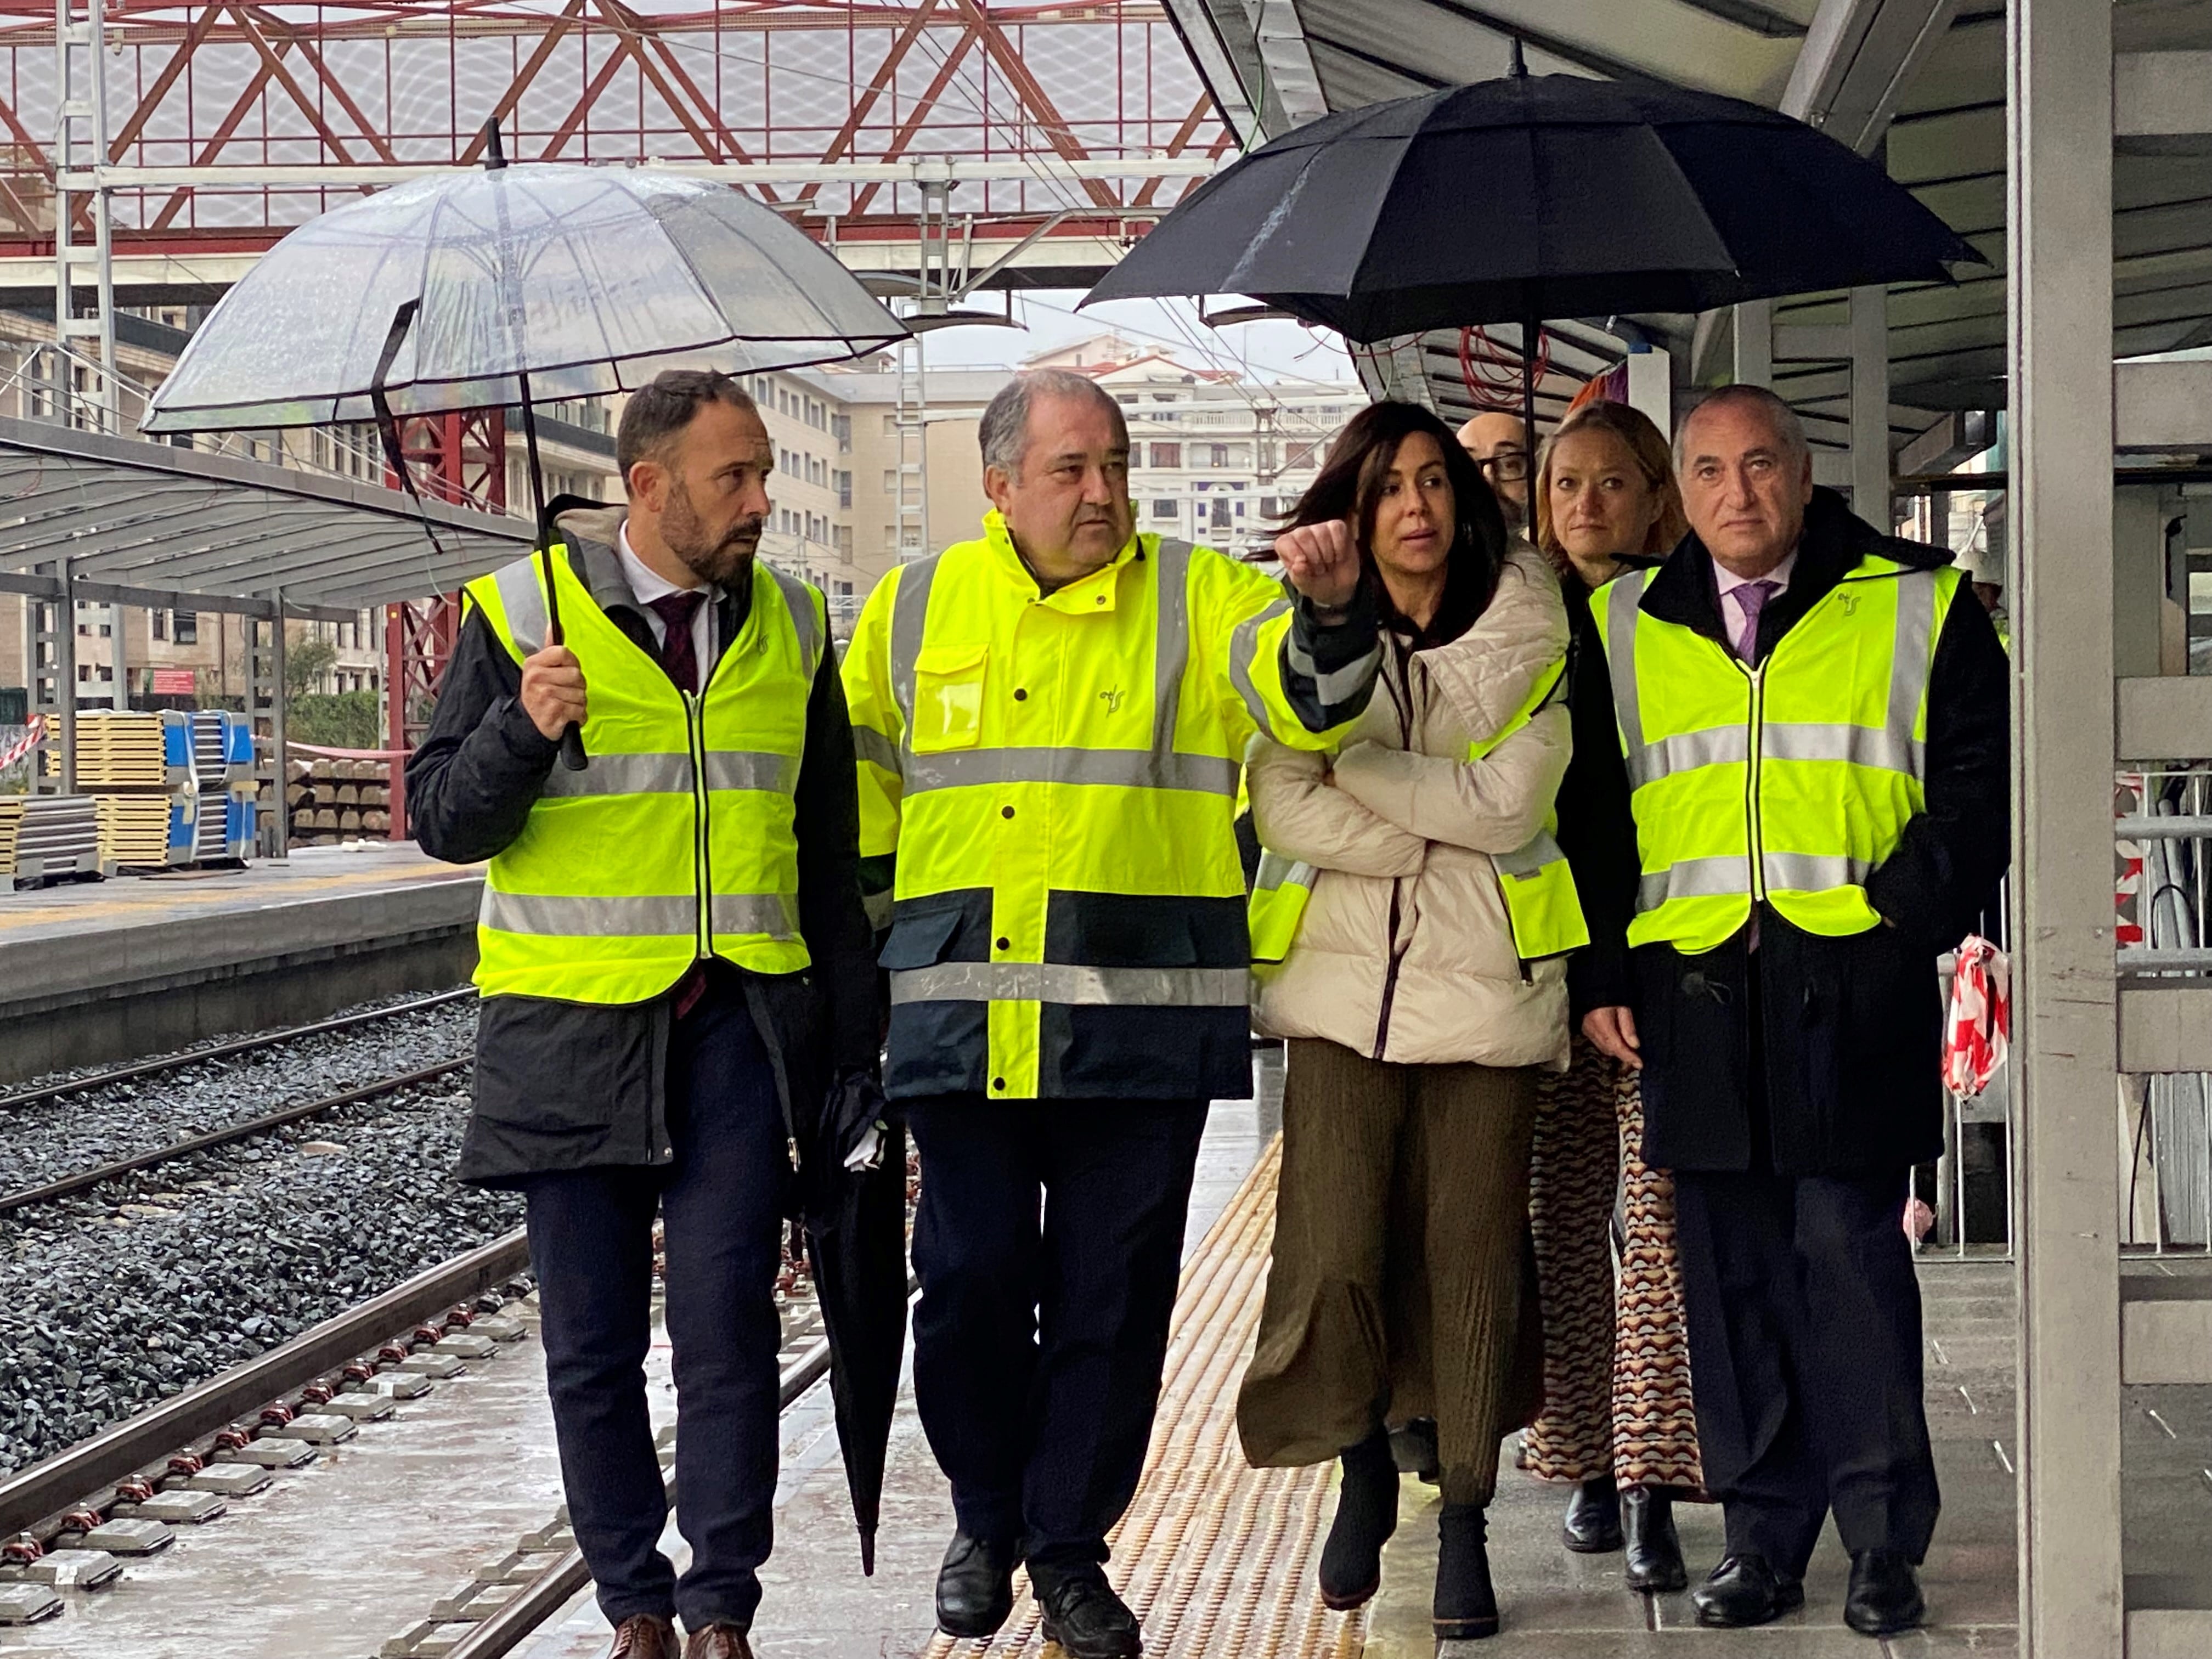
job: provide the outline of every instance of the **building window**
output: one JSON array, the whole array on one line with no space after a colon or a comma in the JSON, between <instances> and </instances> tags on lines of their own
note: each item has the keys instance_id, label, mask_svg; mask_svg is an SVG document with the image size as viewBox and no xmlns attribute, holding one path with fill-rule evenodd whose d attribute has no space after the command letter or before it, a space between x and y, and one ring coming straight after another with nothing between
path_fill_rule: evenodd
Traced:
<instances>
[{"instance_id":1,"label":"building window","mask_svg":"<svg viewBox=\"0 0 2212 1659\"><path fill-rule=\"evenodd\" d=\"M1225 530L1231 527L1231 503L1224 498L1217 498L1212 504L1211 525L1213 529Z\"/></svg>"},{"instance_id":2,"label":"building window","mask_svg":"<svg viewBox=\"0 0 2212 1659\"><path fill-rule=\"evenodd\" d=\"M173 612L173 641L180 645L198 644L197 615L195 611L179 609Z\"/></svg>"},{"instance_id":3,"label":"building window","mask_svg":"<svg viewBox=\"0 0 2212 1659\"><path fill-rule=\"evenodd\" d=\"M155 641L163 641L167 640L167 612L161 609L154 609L149 612L149 631L150 638Z\"/></svg>"},{"instance_id":4,"label":"building window","mask_svg":"<svg viewBox=\"0 0 2212 1659\"><path fill-rule=\"evenodd\" d=\"M1213 444L1209 446L1209 464L1215 468L1225 468L1230 465L1230 447L1224 444Z\"/></svg>"},{"instance_id":5,"label":"building window","mask_svg":"<svg viewBox=\"0 0 2212 1659\"><path fill-rule=\"evenodd\" d=\"M1284 465L1287 471L1310 470L1316 465L1316 451L1320 446L1312 442L1291 442L1286 446Z\"/></svg>"},{"instance_id":6,"label":"building window","mask_svg":"<svg viewBox=\"0 0 2212 1659\"><path fill-rule=\"evenodd\" d=\"M1182 446L1176 442L1155 442L1150 445L1150 464L1155 469L1179 469L1182 465Z\"/></svg>"},{"instance_id":7,"label":"building window","mask_svg":"<svg viewBox=\"0 0 2212 1659\"><path fill-rule=\"evenodd\" d=\"M852 507L854 489L853 475L850 471L840 470L835 475L836 485L840 509L848 510Z\"/></svg>"},{"instance_id":8,"label":"building window","mask_svg":"<svg viewBox=\"0 0 2212 1659\"><path fill-rule=\"evenodd\" d=\"M1246 515L1246 504L1241 501L1236 502L1234 506L1234 514L1236 517L1241 518Z\"/></svg>"},{"instance_id":9,"label":"building window","mask_svg":"<svg viewBox=\"0 0 2212 1659\"><path fill-rule=\"evenodd\" d=\"M1152 504L1152 516L1157 520L1169 520L1176 518L1179 514L1180 508L1178 501L1169 499L1155 499Z\"/></svg>"}]
</instances>

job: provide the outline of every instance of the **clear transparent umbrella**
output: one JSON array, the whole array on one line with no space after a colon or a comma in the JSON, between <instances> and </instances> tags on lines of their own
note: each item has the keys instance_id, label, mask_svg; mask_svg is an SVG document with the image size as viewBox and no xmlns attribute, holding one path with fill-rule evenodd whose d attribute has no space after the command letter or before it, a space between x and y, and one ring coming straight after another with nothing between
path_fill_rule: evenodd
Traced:
<instances>
[{"instance_id":1,"label":"clear transparent umbrella","mask_svg":"<svg viewBox=\"0 0 2212 1659\"><path fill-rule=\"evenodd\" d=\"M551 642L561 641L532 404L634 389L675 365L757 372L858 356L907 337L908 331L831 254L762 203L710 180L638 167L505 163L495 126L489 129L486 167L415 180L327 213L284 236L226 295L200 327L152 401L143 428L150 434L376 421L402 485L416 489L398 450L397 419L468 409L520 406L548 593ZM574 727L563 740L563 763L579 770L587 763Z\"/></svg>"}]
</instances>

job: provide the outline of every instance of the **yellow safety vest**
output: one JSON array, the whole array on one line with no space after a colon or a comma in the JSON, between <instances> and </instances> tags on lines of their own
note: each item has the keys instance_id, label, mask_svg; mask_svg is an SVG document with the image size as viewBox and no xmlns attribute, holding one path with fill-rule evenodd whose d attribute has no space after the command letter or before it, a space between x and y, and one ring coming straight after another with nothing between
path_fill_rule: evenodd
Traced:
<instances>
[{"instance_id":1,"label":"yellow safety vest","mask_svg":"<svg viewBox=\"0 0 2212 1659\"><path fill-rule=\"evenodd\" d=\"M887 1084L894 1095L973 1091L1005 1099L1092 1096L1177 1098L1249 1087L1249 958L1243 878L1232 826L1244 747L1257 729L1295 747L1328 748L1341 734L1306 731L1283 685L1293 603L1276 580L1208 549L1141 534L1103 569L1042 596L994 512L982 537L892 570L869 598L842 665L859 764L863 871L895 860L885 951L892 1008Z\"/></svg>"},{"instance_id":2,"label":"yellow safety vest","mask_svg":"<svg viewBox=\"0 0 2212 1659\"><path fill-rule=\"evenodd\" d=\"M742 632L724 648L702 693L686 694L602 611L574 571L567 547L552 550L566 646L577 656L588 689L587 769L553 769L518 839L489 861L480 912L477 986L484 995L523 994L593 1004L639 1003L670 989L696 961L714 956L763 974L797 972L811 962L799 930L794 793L805 748L806 706L827 630L825 601L813 588L755 561L750 605ZM543 647L548 629L541 561L533 555L468 585L467 596L518 664Z\"/></svg>"},{"instance_id":3,"label":"yellow safety vest","mask_svg":"<svg viewBox=\"0 0 2212 1659\"><path fill-rule=\"evenodd\" d=\"M1632 788L1643 872L1629 944L1667 943L1688 954L1712 950L1742 929L1762 899L1796 927L1819 935L1848 936L1879 924L1863 884L1894 849L1908 821L1923 809L1927 698L1935 645L1962 578L1955 567L1928 570L1869 555L1790 629L1759 668L1747 668L1717 641L1640 609L1650 571L1625 574L1594 595Z\"/></svg>"},{"instance_id":4,"label":"yellow safety vest","mask_svg":"<svg viewBox=\"0 0 2212 1659\"><path fill-rule=\"evenodd\" d=\"M1518 956L1525 962L1562 954L1588 945L1589 938L1571 867L1556 839L1556 811L1547 809L1543 828L1522 849L1492 858ZM1278 966L1288 955L1318 875L1316 866L1263 849L1249 908L1255 970ZM1493 736L1469 744L1469 762L1479 761L1528 724L1550 701L1564 680L1565 658L1542 675L1528 699Z\"/></svg>"}]
</instances>

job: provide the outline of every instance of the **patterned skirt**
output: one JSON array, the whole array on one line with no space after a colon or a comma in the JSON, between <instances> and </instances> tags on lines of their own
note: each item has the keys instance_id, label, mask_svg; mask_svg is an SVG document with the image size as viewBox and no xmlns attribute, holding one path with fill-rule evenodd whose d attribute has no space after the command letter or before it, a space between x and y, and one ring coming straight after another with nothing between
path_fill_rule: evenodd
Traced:
<instances>
[{"instance_id":1,"label":"patterned skirt","mask_svg":"<svg viewBox=\"0 0 2212 1659\"><path fill-rule=\"evenodd\" d=\"M1540 1479L1578 1482L1611 1471L1619 1486L1658 1486L1702 1497L1671 1176L1643 1164L1640 1095L1635 1074L1577 1034L1570 1070L1540 1082L1530 1180L1530 1218L1542 1299L1546 1408L1522 1438L1519 1466ZM1625 1199L1625 1239L1616 1284L1611 1237L1617 1193Z\"/></svg>"}]
</instances>

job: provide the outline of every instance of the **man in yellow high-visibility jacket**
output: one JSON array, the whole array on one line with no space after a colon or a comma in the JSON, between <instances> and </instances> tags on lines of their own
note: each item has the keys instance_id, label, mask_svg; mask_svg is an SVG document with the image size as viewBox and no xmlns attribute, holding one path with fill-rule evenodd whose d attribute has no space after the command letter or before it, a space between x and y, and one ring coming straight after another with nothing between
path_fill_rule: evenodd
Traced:
<instances>
[{"instance_id":1,"label":"man in yellow high-visibility jacket","mask_svg":"<svg viewBox=\"0 0 2212 1659\"><path fill-rule=\"evenodd\" d=\"M1250 1093L1245 886L1231 824L1243 750L1255 731L1297 747L1327 748L1364 706L1379 658L1374 610L1346 526L1294 532L1276 543L1291 587L1209 550L1133 532L1127 426L1115 400L1086 375L1041 370L1018 377L990 404L980 427L989 513L981 536L892 571L869 599L844 664L860 778L862 888L874 891L890 1000L886 1087L906 1107L924 1166L913 1255L923 1290L915 1322L917 1401L960 1523L938 1582L939 1626L955 1637L988 1637L1010 1613L1012 1568L1025 1558L1048 1637L1075 1659L1124 1659L1141 1650L1137 1623L1106 1582L1104 1536L1133 1494L1156 1405L1190 1186L1208 1100Z\"/></svg>"},{"instance_id":2,"label":"man in yellow high-visibility jacket","mask_svg":"<svg viewBox=\"0 0 2212 1659\"><path fill-rule=\"evenodd\" d=\"M1583 1030L1607 1053L1640 1068L1647 1164L1672 1170L1704 1483L1723 1504L1728 1554L1693 1595L1703 1624L1762 1625L1802 1602L1806 1566L1829 1512L1852 1559L1844 1620L1869 1637L1896 1633L1924 1616L1917 1575L1940 1502L1923 1405L1919 1297L1902 1218L1911 1166L1942 1151L1936 955L1959 941L2008 857L2007 666L1989 621L1945 551L1890 536L1812 483L1812 456L1795 413L1769 391L1741 386L1715 392L1684 421L1675 453L1691 532L1661 567L1621 576L1591 598L1601 652L1583 671L1611 687L1641 868L1628 882L1593 884L1590 932L1620 976L1605 995L1600 963ZM1603 914L1615 887L1632 916Z\"/></svg>"},{"instance_id":3,"label":"man in yellow high-visibility jacket","mask_svg":"<svg viewBox=\"0 0 2212 1659\"><path fill-rule=\"evenodd\" d=\"M874 980L858 882L851 738L819 592L757 561L775 452L753 398L726 375L684 369L663 374L629 399L615 441L629 506L562 514L550 596L536 556L470 584L468 610L427 738L407 768L413 827L425 852L453 861L489 860L480 926L475 1109L461 1151L461 1179L523 1193L568 1511L613 1636L611 1659L676 1659L675 1615L688 1627L684 1659L747 1659L777 1480L780 1322L774 1300L796 1127L815 1121L833 1082L864 1083L877 1060ZM679 1420L677 1509L691 1557L680 1577L659 1547L668 1511L642 1371L651 1334L656 1217L665 1236L662 1273ZM556 760L562 732L580 722L589 764L574 771ZM565 642L551 643L552 598Z\"/></svg>"}]
</instances>

